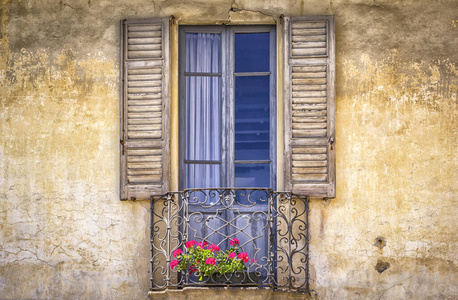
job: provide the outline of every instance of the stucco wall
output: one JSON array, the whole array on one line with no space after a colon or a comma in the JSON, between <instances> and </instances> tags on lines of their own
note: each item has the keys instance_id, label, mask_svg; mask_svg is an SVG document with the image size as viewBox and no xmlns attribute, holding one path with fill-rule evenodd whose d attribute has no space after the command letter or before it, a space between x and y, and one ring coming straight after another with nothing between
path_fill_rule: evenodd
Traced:
<instances>
[{"instance_id":1,"label":"stucco wall","mask_svg":"<svg viewBox=\"0 0 458 300\"><path fill-rule=\"evenodd\" d=\"M0 47L1 120L0 129L0 298L133 299L146 297L149 285L149 208L147 203L119 202L119 20L123 18L165 16L173 15L180 21L227 20L232 1L132 0L128 1L88 0L1 0ZM311 286L320 299L451 299L458 298L457 241L457 170L458 6L456 0L440 1L361 1L237 0L237 7L270 15L301 15L334 14L336 22L336 102L337 198L329 201L315 200L311 203ZM380 274L373 268L379 263L389 263L389 268ZM250 16L251 12L243 11L237 15ZM380 236L385 242L375 243Z\"/></svg>"}]
</instances>

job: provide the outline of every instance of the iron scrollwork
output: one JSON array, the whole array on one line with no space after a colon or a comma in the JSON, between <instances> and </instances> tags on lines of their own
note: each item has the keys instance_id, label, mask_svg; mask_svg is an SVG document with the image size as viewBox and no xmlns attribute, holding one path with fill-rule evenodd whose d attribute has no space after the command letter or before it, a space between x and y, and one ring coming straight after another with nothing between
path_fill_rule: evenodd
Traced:
<instances>
[{"instance_id":1,"label":"iron scrollwork","mask_svg":"<svg viewBox=\"0 0 458 300\"><path fill-rule=\"evenodd\" d=\"M225 285L269 287L277 289L309 292L309 254L308 197L295 195L288 192L276 192L270 189L260 189L222 188L220 189L190 189L179 192L170 192L165 195L151 198L151 281L153 290L191 286L218 286ZM224 249L228 249L230 240L235 238L240 241L239 248L250 256L246 271L222 274L215 274L206 278L200 278L187 272L176 272L170 268L170 263L173 259L172 253L177 249L185 250L184 244L189 240L204 241L215 244Z\"/></svg>"}]
</instances>

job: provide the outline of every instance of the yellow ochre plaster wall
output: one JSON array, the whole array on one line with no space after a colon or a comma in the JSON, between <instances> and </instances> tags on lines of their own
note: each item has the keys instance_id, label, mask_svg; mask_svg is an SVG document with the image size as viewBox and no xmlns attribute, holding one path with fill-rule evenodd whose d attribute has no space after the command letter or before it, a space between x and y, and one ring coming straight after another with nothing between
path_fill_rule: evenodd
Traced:
<instances>
[{"instance_id":1,"label":"yellow ochre plaster wall","mask_svg":"<svg viewBox=\"0 0 458 300\"><path fill-rule=\"evenodd\" d=\"M119 202L119 21L124 18L166 17L173 15L179 24L227 22L272 23L281 15L335 15L336 33L336 124L337 198L330 200L313 199L310 206L310 266L312 295L321 299L458 299L457 176L458 7L457 0L407 0L403 1L375 0L198 0L191 1L175 0L0 0L0 299L145 299L149 288L149 202ZM172 119L172 153L177 153L177 114ZM172 90L172 111L177 111L177 85ZM172 177L176 185L177 162L172 160ZM176 77L176 60L172 65L172 79ZM170 38L176 41L176 25Z\"/></svg>"}]
</instances>

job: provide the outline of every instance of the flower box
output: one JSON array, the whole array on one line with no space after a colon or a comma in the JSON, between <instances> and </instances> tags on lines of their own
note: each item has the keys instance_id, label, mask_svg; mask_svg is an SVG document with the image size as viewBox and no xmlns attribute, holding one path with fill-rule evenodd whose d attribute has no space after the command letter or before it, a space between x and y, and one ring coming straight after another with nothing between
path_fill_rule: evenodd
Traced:
<instances>
[{"instance_id":1,"label":"flower box","mask_svg":"<svg viewBox=\"0 0 458 300\"><path fill-rule=\"evenodd\" d=\"M210 276L202 276L202 282L210 284L242 284L247 285L251 284L253 285L257 285L259 281L259 275L255 272L237 272L233 273L227 273L225 274L215 273Z\"/></svg>"},{"instance_id":2,"label":"flower box","mask_svg":"<svg viewBox=\"0 0 458 300\"><path fill-rule=\"evenodd\" d=\"M237 283L241 284L258 282L258 276L253 272L247 273L248 268L245 264L249 263L249 255L245 252L241 252L238 246L240 242L236 237L230 241L231 248L223 252L217 244L210 244L204 241L198 243L193 240L185 242L184 252L179 248L173 251L174 260L170 264L170 268L187 273L192 277L196 277L201 281L206 281L206 283ZM254 258L251 263L255 263Z\"/></svg>"}]
</instances>

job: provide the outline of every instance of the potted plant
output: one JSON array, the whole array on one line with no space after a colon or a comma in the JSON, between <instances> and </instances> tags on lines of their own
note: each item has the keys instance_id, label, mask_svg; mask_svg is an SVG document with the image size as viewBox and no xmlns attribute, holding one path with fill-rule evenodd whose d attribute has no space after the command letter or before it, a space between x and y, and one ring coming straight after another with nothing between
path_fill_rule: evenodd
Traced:
<instances>
[{"instance_id":1,"label":"potted plant","mask_svg":"<svg viewBox=\"0 0 458 300\"><path fill-rule=\"evenodd\" d=\"M173 251L174 260L170 263L170 267L175 270L180 271L187 272L198 277L199 281L203 281L213 283L223 283L227 282L236 283L257 283L259 277L254 273L246 273L247 269L246 263L249 263L249 255L245 252L241 252L238 246L240 242L236 237L229 242L232 247L225 251L221 250L219 246L215 244L210 244L204 241L198 243L193 240L185 242L185 253L180 248ZM253 258L252 263L256 262Z\"/></svg>"}]
</instances>

